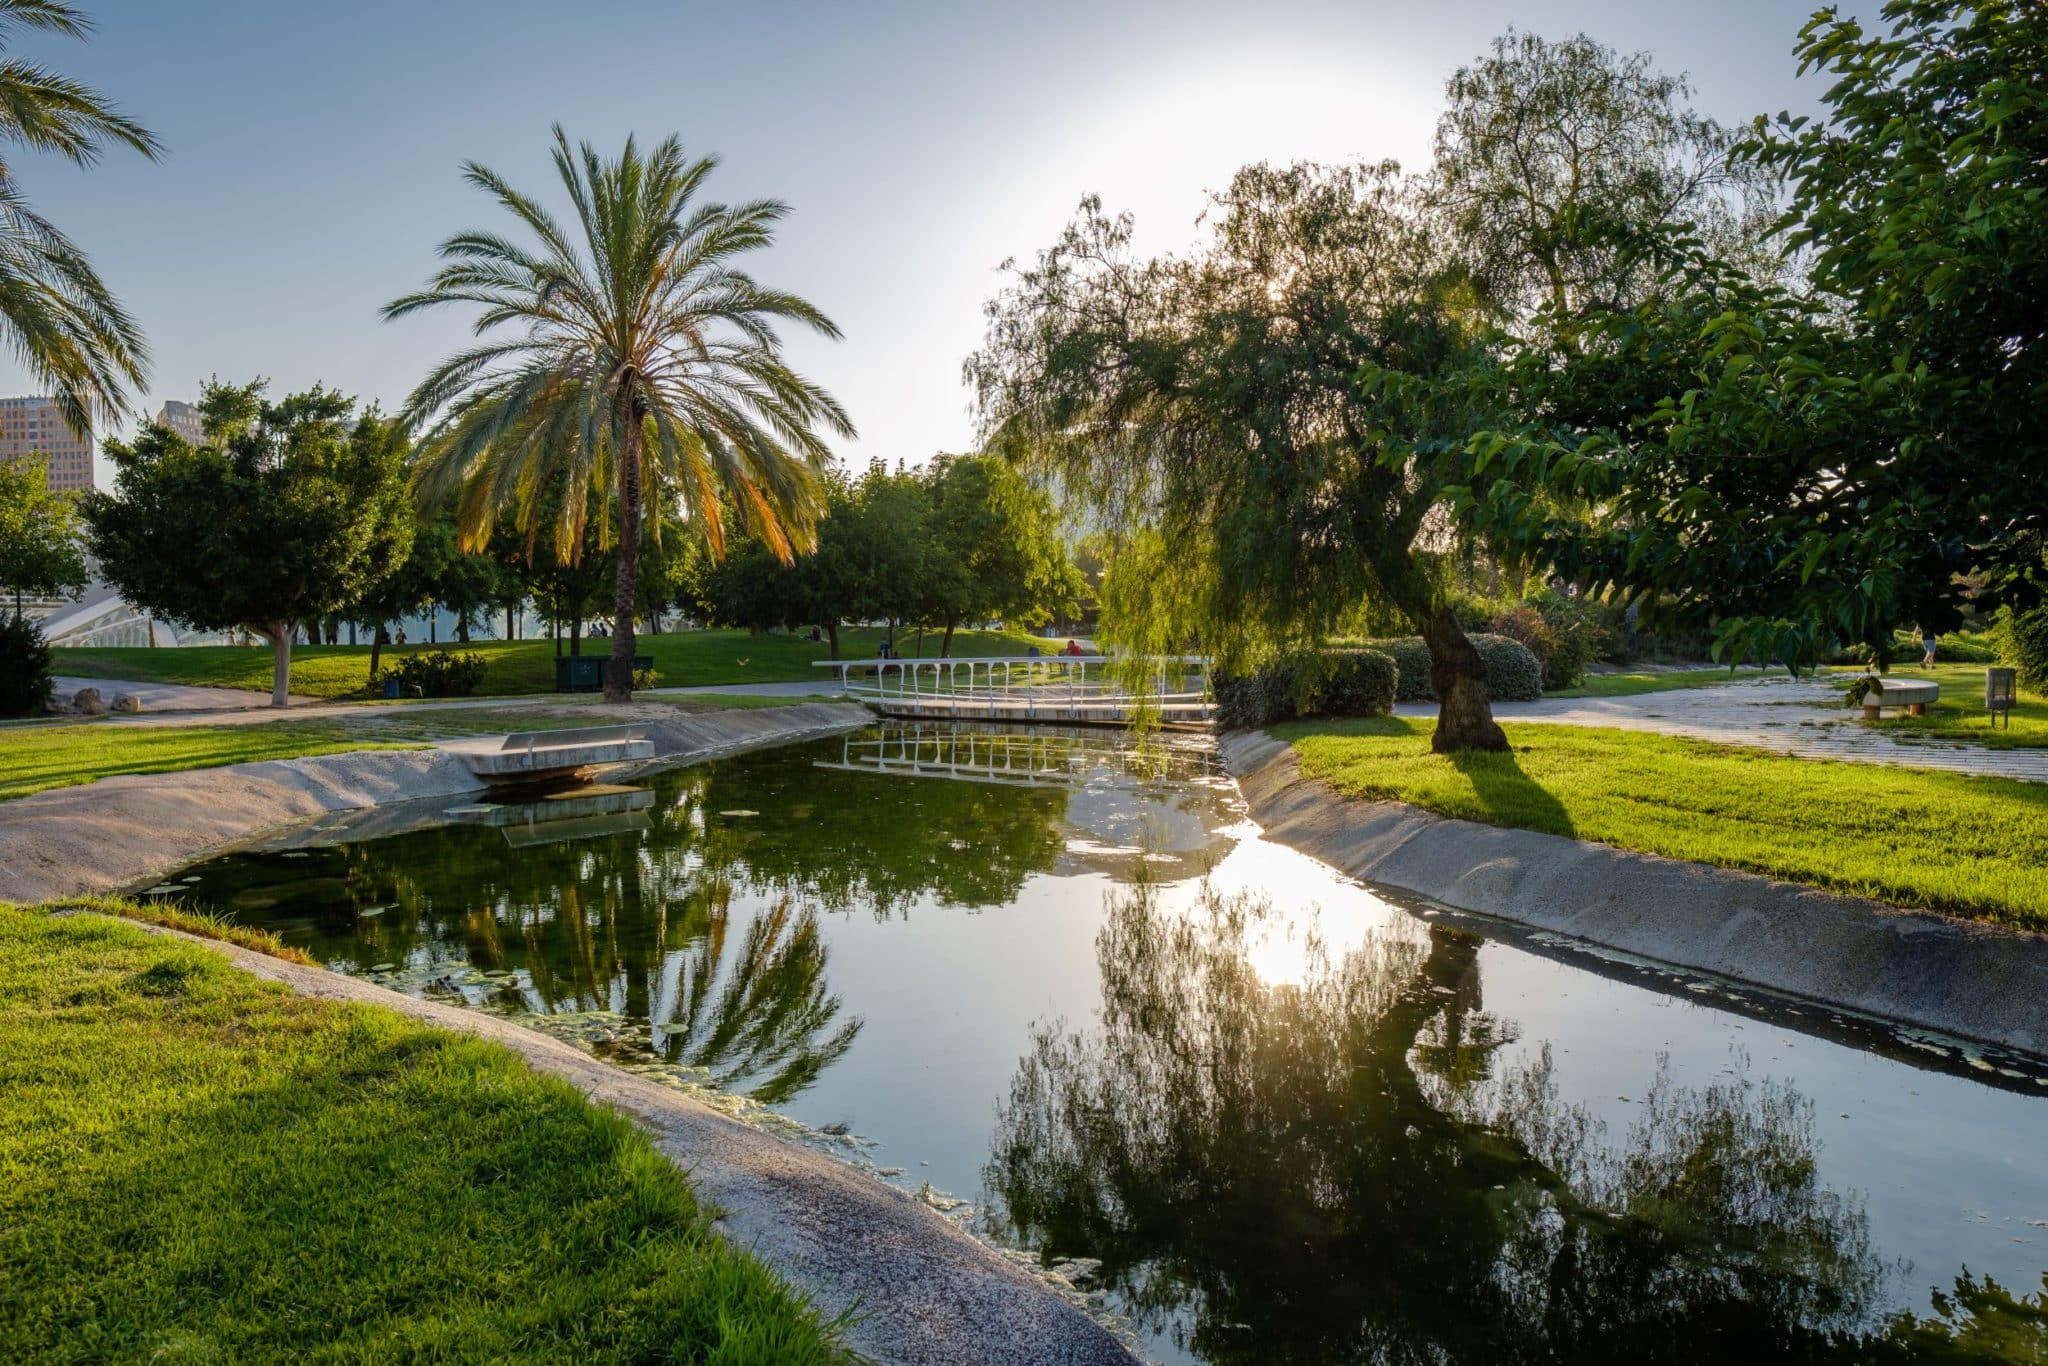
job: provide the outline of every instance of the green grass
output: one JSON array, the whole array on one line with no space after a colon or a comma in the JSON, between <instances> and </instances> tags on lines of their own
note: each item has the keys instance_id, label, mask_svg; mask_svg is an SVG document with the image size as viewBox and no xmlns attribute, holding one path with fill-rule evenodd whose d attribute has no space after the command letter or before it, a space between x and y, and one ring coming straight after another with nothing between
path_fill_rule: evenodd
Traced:
<instances>
[{"instance_id":1,"label":"green grass","mask_svg":"<svg viewBox=\"0 0 2048 1366\"><path fill-rule=\"evenodd\" d=\"M564 1082L535 1075L510 1051L371 1007L307 999L233 969L215 952L100 916L58 917L0 906L0 1317L9 1361L381 1360L818 1362L835 1359L831 1328L761 1264L715 1237L683 1176L622 1117L592 1106Z\"/></svg>"},{"instance_id":2,"label":"green grass","mask_svg":"<svg viewBox=\"0 0 2048 1366\"><path fill-rule=\"evenodd\" d=\"M0 740L0 801L53 788L81 784L120 774L161 773L275 759L295 758L369 748L419 748L418 743L386 741L336 722L305 721L227 726L140 726L118 722L98 721L76 724L11 727Z\"/></svg>"},{"instance_id":3,"label":"green grass","mask_svg":"<svg viewBox=\"0 0 2048 1366\"><path fill-rule=\"evenodd\" d=\"M1373 718L1285 725L1274 732L1294 744L1304 772L1362 799L1398 799L1448 816L1569 836L1680 859L1742 869L1853 895L2041 930L2048 922L2048 785L1875 765L1808 760L1643 733L1550 724L1508 723L1514 753L1437 756L1429 750L1430 719Z\"/></svg>"},{"instance_id":4,"label":"green grass","mask_svg":"<svg viewBox=\"0 0 2048 1366\"><path fill-rule=\"evenodd\" d=\"M715 630L640 637L639 653L653 657L662 686L708 686L737 683L815 681L826 686L831 676L811 663L828 658L828 648L789 634L755 635L743 631ZM66 675L270 691L272 663L268 646L165 648L66 648L53 650L55 672ZM482 695L501 696L549 692L554 686L554 645L548 639L386 647L384 657L438 648L476 651L489 661ZM370 647L364 646L297 646L293 652L291 691L300 696L336 698L359 694L367 682ZM1016 633L964 631L955 634L954 655L1022 655L1034 644L1050 653L1052 643ZM871 658L886 632L878 628L846 628L840 634L843 658ZM906 654L917 648L915 632L904 632L897 641ZM585 653L605 653L608 640L585 641ZM925 654L937 655L940 636L925 634Z\"/></svg>"},{"instance_id":5,"label":"green grass","mask_svg":"<svg viewBox=\"0 0 2048 1366\"><path fill-rule=\"evenodd\" d=\"M613 723L598 697L577 695L534 706L417 709L398 706L368 708L344 717L309 719L252 719L214 725L156 726L109 718L79 723L40 723L7 728L0 743L0 801L123 774L160 773L369 749L416 749L445 739ZM801 699L707 694L681 698L641 698L639 705L667 707L681 713L788 706Z\"/></svg>"},{"instance_id":6,"label":"green grass","mask_svg":"<svg viewBox=\"0 0 2048 1366\"><path fill-rule=\"evenodd\" d=\"M1579 685L1571 688L1544 692L1544 698L1599 698L1710 686L1764 677L1770 671L1747 668L1732 672L1727 667L1717 667L1686 670L1588 673ZM1784 670L1776 670L1776 676L1784 676Z\"/></svg>"},{"instance_id":7,"label":"green grass","mask_svg":"<svg viewBox=\"0 0 2048 1366\"><path fill-rule=\"evenodd\" d=\"M1984 704L1986 664L1937 664L1934 669L1893 666L1886 677L1904 680L1930 679L1941 684L1941 696L1922 717L1888 715L1875 725L1902 740L1921 738L1972 743L1995 749L2048 747L2048 697L2022 689L2018 694L2010 728L1992 729ZM1838 680L1844 684L1862 670L1838 671Z\"/></svg>"}]
</instances>

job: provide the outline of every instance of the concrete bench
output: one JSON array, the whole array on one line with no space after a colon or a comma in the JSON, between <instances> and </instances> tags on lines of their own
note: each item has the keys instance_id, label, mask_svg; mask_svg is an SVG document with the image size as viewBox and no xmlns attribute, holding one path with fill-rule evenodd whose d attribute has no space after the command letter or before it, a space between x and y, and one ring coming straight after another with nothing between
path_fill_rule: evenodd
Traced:
<instances>
[{"instance_id":1,"label":"concrete bench","mask_svg":"<svg viewBox=\"0 0 2048 1366\"><path fill-rule=\"evenodd\" d=\"M458 750L473 773L487 780L525 779L561 775L605 765L651 759L655 753L641 726L607 726L525 732L506 736L498 749L464 748Z\"/></svg>"},{"instance_id":2,"label":"concrete bench","mask_svg":"<svg viewBox=\"0 0 2048 1366\"><path fill-rule=\"evenodd\" d=\"M1928 704L1939 698L1939 684L1929 681L1877 679L1861 700L1863 715L1866 720L1880 720L1883 707L1906 708L1912 716L1924 715Z\"/></svg>"}]
</instances>

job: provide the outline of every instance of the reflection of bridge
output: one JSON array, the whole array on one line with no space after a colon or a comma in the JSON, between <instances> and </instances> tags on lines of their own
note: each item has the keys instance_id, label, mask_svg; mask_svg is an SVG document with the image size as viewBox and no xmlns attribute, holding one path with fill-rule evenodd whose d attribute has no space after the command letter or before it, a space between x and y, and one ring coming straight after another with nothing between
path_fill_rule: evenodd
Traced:
<instances>
[{"instance_id":1,"label":"reflection of bridge","mask_svg":"<svg viewBox=\"0 0 2048 1366\"><path fill-rule=\"evenodd\" d=\"M1210 744L1137 740L1100 731L964 727L942 722L888 727L881 735L852 733L843 738L839 761L818 760L817 767L837 770L960 780L1016 786L1078 788L1107 773L1145 783L1213 778L1222 774L1221 763Z\"/></svg>"},{"instance_id":2,"label":"reflection of bridge","mask_svg":"<svg viewBox=\"0 0 2048 1366\"><path fill-rule=\"evenodd\" d=\"M1207 726L1214 717L1205 661L1191 656L1135 661L1085 655L1024 658L882 659L816 662L815 667L835 670L844 691L888 716L1027 723L1126 725L1145 718L1166 726Z\"/></svg>"}]
</instances>

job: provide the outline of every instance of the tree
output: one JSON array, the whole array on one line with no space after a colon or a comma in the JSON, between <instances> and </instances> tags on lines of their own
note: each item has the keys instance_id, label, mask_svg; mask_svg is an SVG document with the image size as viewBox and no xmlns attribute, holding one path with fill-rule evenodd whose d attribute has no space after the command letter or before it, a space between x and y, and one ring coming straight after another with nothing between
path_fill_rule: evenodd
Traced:
<instances>
[{"instance_id":1,"label":"tree","mask_svg":"<svg viewBox=\"0 0 2048 1366\"><path fill-rule=\"evenodd\" d=\"M0 461L0 587L13 593L16 620L21 619L24 595L52 597L81 591L88 579L73 495L48 489L45 462L36 457L17 461Z\"/></svg>"},{"instance_id":2,"label":"tree","mask_svg":"<svg viewBox=\"0 0 2048 1366\"><path fill-rule=\"evenodd\" d=\"M999 617L1034 625L1058 611L1071 611L1085 589L1060 533L1049 496L1028 484L1011 466L987 456L941 455L922 471L931 500L931 558L926 575L926 613L944 631L940 657L948 656L955 630L962 623Z\"/></svg>"},{"instance_id":3,"label":"tree","mask_svg":"<svg viewBox=\"0 0 2048 1366\"><path fill-rule=\"evenodd\" d=\"M696 202L716 159L687 160L674 136L644 155L631 137L618 160L604 161L587 142L576 153L557 126L553 161L576 214L580 246L543 206L475 162L465 166L468 181L492 195L539 243L533 250L489 231L457 234L440 248L446 264L426 290L397 299L383 310L387 319L450 304L476 304L480 334L510 324L517 334L494 336L445 360L415 389L404 411L408 423L425 429L417 477L428 498L454 497L467 545L481 546L502 511L530 530L538 493L559 482L563 494L557 548L581 556L591 496L613 516L597 538L616 552L612 661L605 684L608 701L630 700L643 514L678 501L715 554L723 551L721 505L736 506L746 526L785 558L811 543L826 450L818 426L848 437L854 429L837 402L783 361L776 326L791 322L836 339L839 331L823 313L794 294L762 286L740 267L741 257L768 245L787 206L771 199L732 205Z\"/></svg>"},{"instance_id":4,"label":"tree","mask_svg":"<svg viewBox=\"0 0 2048 1366\"><path fill-rule=\"evenodd\" d=\"M148 352L140 331L73 241L27 202L8 158L0 161L0 333L31 375L52 390L66 422L80 435L126 411L129 388L144 384ZM99 92L18 57L0 61L0 141L38 152L55 153L82 167L91 167L110 146L123 145L154 161L163 146L145 127L117 111ZM92 30L91 20L63 0L0 0L0 53L28 30L84 40Z\"/></svg>"},{"instance_id":5,"label":"tree","mask_svg":"<svg viewBox=\"0 0 2048 1366\"><path fill-rule=\"evenodd\" d=\"M415 519L405 491L403 430L371 409L356 415L352 399L319 387L270 403L259 380L240 386L209 384L199 400L206 440L196 448L161 426L150 426L131 444L110 440L105 449L115 465L114 491L88 495L84 503L90 546L106 578L136 605L204 629L245 629L269 639L274 653L273 706L287 706L291 644L298 627L361 602L409 553Z\"/></svg>"},{"instance_id":6,"label":"tree","mask_svg":"<svg viewBox=\"0 0 2048 1366\"><path fill-rule=\"evenodd\" d=\"M1485 419L1483 320L1472 290L1419 211L1415 189L1392 167L1300 167L1246 167L1214 204L1212 237L1189 258L1134 259L1129 218L1108 220L1092 198L1063 236L991 304L988 339L968 364L990 449L1049 470L1112 527L1143 529L1119 545L1105 590L1103 633L1140 654L1175 652L1197 639L1227 668L1244 669L1266 656L1315 648L1370 598L1395 607L1428 641L1441 716L1432 743L1440 751L1507 748L1488 704L1484 667L1440 588L1441 501L1463 476L1462 447Z\"/></svg>"}]
</instances>

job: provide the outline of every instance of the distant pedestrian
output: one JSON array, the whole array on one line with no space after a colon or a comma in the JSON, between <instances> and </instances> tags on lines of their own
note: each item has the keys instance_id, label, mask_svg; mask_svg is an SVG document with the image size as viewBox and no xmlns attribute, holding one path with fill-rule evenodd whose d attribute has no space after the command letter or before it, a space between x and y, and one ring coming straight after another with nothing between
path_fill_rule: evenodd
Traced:
<instances>
[{"instance_id":1,"label":"distant pedestrian","mask_svg":"<svg viewBox=\"0 0 2048 1366\"><path fill-rule=\"evenodd\" d=\"M1916 633L1920 638L1923 649L1922 664L1924 668L1933 668L1936 663L1936 654L1937 638L1934 634L1925 632L1916 626Z\"/></svg>"},{"instance_id":2,"label":"distant pedestrian","mask_svg":"<svg viewBox=\"0 0 2048 1366\"><path fill-rule=\"evenodd\" d=\"M406 644L407 638L406 632L402 625L396 630L395 641L396 644L402 646Z\"/></svg>"}]
</instances>

